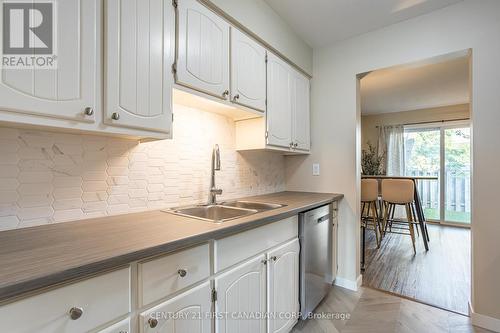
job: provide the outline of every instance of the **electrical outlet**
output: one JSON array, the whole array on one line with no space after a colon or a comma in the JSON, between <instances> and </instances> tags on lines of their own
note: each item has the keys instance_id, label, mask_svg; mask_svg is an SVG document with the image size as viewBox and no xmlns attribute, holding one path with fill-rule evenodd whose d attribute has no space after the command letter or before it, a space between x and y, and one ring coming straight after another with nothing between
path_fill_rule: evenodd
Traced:
<instances>
[{"instance_id":1,"label":"electrical outlet","mask_svg":"<svg viewBox=\"0 0 500 333\"><path fill-rule=\"evenodd\" d=\"M318 163L313 163L312 168L312 172L313 176L319 176L320 174L320 164Z\"/></svg>"}]
</instances>

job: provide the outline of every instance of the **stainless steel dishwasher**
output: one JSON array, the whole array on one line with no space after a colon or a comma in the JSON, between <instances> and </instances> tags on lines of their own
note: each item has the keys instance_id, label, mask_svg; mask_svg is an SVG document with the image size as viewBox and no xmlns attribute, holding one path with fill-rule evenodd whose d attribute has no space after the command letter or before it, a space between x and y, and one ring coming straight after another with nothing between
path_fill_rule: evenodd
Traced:
<instances>
[{"instance_id":1,"label":"stainless steel dishwasher","mask_svg":"<svg viewBox=\"0 0 500 333\"><path fill-rule=\"evenodd\" d=\"M332 227L330 222L331 216L331 205L327 205L299 214L299 235L301 247L300 254L300 298L301 314L303 319L307 318L329 291L331 284L332 246Z\"/></svg>"}]
</instances>

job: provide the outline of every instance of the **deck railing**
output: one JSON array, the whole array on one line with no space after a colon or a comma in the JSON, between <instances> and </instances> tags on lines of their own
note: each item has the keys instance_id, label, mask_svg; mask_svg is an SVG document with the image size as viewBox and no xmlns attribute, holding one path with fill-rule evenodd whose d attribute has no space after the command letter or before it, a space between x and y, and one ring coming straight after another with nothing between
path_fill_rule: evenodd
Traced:
<instances>
[{"instance_id":1,"label":"deck railing","mask_svg":"<svg viewBox=\"0 0 500 333\"><path fill-rule=\"evenodd\" d=\"M461 170L457 171L447 171L445 174L445 211L456 212L463 212L470 213L471 204L470 203L471 198L470 195L471 190L470 185L470 170ZM439 180L420 180L418 183L418 189L422 203L423 209L435 209L439 210L440 195L439 190ZM433 172L412 171L407 173L408 176L432 176L439 177L439 172Z\"/></svg>"}]
</instances>

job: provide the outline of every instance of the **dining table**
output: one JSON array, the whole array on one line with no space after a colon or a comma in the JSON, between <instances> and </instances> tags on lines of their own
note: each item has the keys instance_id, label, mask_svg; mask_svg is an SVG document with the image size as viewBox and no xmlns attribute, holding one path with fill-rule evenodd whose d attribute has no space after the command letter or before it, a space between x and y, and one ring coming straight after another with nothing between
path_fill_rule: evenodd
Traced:
<instances>
[{"instance_id":1,"label":"dining table","mask_svg":"<svg viewBox=\"0 0 500 333\"><path fill-rule=\"evenodd\" d=\"M375 179L380 182L384 179L407 179L413 181L415 185L414 188L414 194L415 208L418 222L421 232L425 250L428 251L429 249L429 244L430 240L427 228L425 215L423 209L421 199L418 190L418 181L431 181L440 179L436 176L399 176L377 175L361 175L361 179ZM363 248L362 251L362 268L364 268L365 262L365 228L363 228L362 243Z\"/></svg>"}]
</instances>

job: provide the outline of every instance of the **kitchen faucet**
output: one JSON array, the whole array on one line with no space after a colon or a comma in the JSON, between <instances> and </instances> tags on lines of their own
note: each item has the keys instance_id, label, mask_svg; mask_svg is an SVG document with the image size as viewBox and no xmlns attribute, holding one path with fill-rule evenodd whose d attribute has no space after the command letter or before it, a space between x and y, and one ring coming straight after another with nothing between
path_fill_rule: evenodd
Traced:
<instances>
[{"instance_id":1,"label":"kitchen faucet","mask_svg":"<svg viewBox=\"0 0 500 333\"><path fill-rule=\"evenodd\" d=\"M216 196L222 194L222 189L217 189L215 186L215 170L219 171L220 169L220 152L219 147L216 143L215 145L212 152L211 169L211 174L210 189L208 203L209 205L213 205L216 204Z\"/></svg>"}]
</instances>

